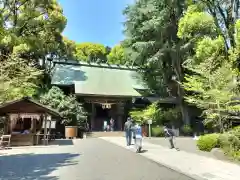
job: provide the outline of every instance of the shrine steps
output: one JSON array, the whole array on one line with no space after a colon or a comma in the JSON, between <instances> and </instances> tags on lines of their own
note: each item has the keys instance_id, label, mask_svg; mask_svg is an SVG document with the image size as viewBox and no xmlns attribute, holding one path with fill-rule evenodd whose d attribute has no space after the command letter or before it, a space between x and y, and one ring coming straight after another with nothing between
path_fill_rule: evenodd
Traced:
<instances>
[{"instance_id":1,"label":"shrine steps","mask_svg":"<svg viewBox=\"0 0 240 180\"><path fill-rule=\"evenodd\" d=\"M120 137L124 136L124 132L122 131L115 131L111 132L91 132L87 133L87 137L97 138L100 137Z\"/></svg>"}]
</instances>

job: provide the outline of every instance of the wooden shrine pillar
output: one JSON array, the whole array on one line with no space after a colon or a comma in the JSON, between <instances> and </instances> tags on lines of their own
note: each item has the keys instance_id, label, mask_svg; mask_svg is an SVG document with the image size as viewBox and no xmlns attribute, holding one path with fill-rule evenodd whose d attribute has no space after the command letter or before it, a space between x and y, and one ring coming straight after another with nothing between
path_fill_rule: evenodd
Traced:
<instances>
[{"instance_id":1,"label":"wooden shrine pillar","mask_svg":"<svg viewBox=\"0 0 240 180\"><path fill-rule=\"evenodd\" d=\"M123 129L123 122L124 118L123 120L124 116L123 118L124 112L124 108L123 104L119 103L118 105L117 103L117 124L118 130L122 131Z\"/></svg>"},{"instance_id":2,"label":"wooden shrine pillar","mask_svg":"<svg viewBox=\"0 0 240 180\"><path fill-rule=\"evenodd\" d=\"M43 122L44 120L44 145L47 145L48 143L47 129L47 114L46 114L42 117L44 117Z\"/></svg>"},{"instance_id":3,"label":"wooden shrine pillar","mask_svg":"<svg viewBox=\"0 0 240 180\"><path fill-rule=\"evenodd\" d=\"M36 130L36 118L31 117L31 133L35 134L32 136L32 142L34 146L36 143L36 136L35 138Z\"/></svg>"},{"instance_id":4,"label":"wooden shrine pillar","mask_svg":"<svg viewBox=\"0 0 240 180\"><path fill-rule=\"evenodd\" d=\"M4 135L6 135L10 134L10 123L11 121L9 115L8 115L4 117L4 133L3 131Z\"/></svg>"},{"instance_id":5,"label":"wooden shrine pillar","mask_svg":"<svg viewBox=\"0 0 240 180\"><path fill-rule=\"evenodd\" d=\"M32 117L31 120L31 132L35 134L36 132L36 126L37 122L36 124L37 119Z\"/></svg>"},{"instance_id":6,"label":"wooden shrine pillar","mask_svg":"<svg viewBox=\"0 0 240 180\"><path fill-rule=\"evenodd\" d=\"M95 127L95 116L96 112L95 105L94 103L91 103L92 108L91 109L91 129L92 131Z\"/></svg>"},{"instance_id":7,"label":"wooden shrine pillar","mask_svg":"<svg viewBox=\"0 0 240 180\"><path fill-rule=\"evenodd\" d=\"M9 129L8 130L9 134L12 134L12 129L13 131L12 122L13 124L12 120L13 121L11 114L10 113L8 123L8 127Z\"/></svg>"}]
</instances>

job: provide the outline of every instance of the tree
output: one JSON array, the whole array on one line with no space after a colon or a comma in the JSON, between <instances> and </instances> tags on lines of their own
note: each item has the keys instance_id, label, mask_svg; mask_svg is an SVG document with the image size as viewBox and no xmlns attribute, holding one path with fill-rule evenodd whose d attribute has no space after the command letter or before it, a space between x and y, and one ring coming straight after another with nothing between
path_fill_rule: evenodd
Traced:
<instances>
[{"instance_id":1,"label":"tree","mask_svg":"<svg viewBox=\"0 0 240 180\"><path fill-rule=\"evenodd\" d=\"M160 96L166 96L173 95L169 91L169 85L173 83L177 84L177 96L179 99L183 120L189 124L189 120L185 104L183 99L184 95L184 89L179 86L177 82L181 83L184 79L184 70L182 66L186 55L192 47L191 48L191 43L187 44L177 36L178 28L178 22L182 15L185 8L185 0L173 0L169 1L149 0L140 0L127 7L124 12L127 20L125 23L125 33L127 37L123 43L124 47L133 64L140 66L143 70L143 77L147 82L153 93L157 94Z\"/></svg>"},{"instance_id":2,"label":"tree","mask_svg":"<svg viewBox=\"0 0 240 180\"><path fill-rule=\"evenodd\" d=\"M1 97L0 101L2 101L27 95L32 96L36 91L36 87L44 83L41 82L47 79L43 77L49 76L46 66L45 55L55 55L59 53L59 47L62 41L61 33L66 25L66 19L63 15L62 9L58 4L56 0L37 0L39 1L31 0L2 0L0 3L0 45L1 77Z\"/></svg>"},{"instance_id":3,"label":"tree","mask_svg":"<svg viewBox=\"0 0 240 180\"><path fill-rule=\"evenodd\" d=\"M131 117L139 123L142 124L147 123L147 121L151 119L153 122L154 123L156 122L160 111L158 108L158 103L154 103L150 105L149 106L142 110L134 110L130 112Z\"/></svg>"},{"instance_id":4,"label":"tree","mask_svg":"<svg viewBox=\"0 0 240 180\"><path fill-rule=\"evenodd\" d=\"M76 51L76 42L68 39L68 38L63 36L62 39L62 41L60 45L59 52L57 54L59 58L62 58L66 60L73 59L77 58L75 57Z\"/></svg>"},{"instance_id":5,"label":"tree","mask_svg":"<svg viewBox=\"0 0 240 180\"><path fill-rule=\"evenodd\" d=\"M19 57L15 54L13 53L11 56L6 58L4 62L1 63L0 72L0 103L10 100L16 99L27 96L31 96L35 95L37 91L38 85L40 85L39 78L41 77L42 73L41 71L34 67L30 65L23 59Z\"/></svg>"},{"instance_id":6,"label":"tree","mask_svg":"<svg viewBox=\"0 0 240 180\"><path fill-rule=\"evenodd\" d=\"M75 58L76 56L77 60L82 61L92 62L105 63L107 61L106 56L106 49L104 45L95 43L80 43L76 45L76 51Z\"/></svg>"},{"instance_id":7,"label":"tree","mask_svg":"<svg viewBox=\"0 0 240 180\"><path fill-rule=\"evenodd\" d=\"M57 110L65 118L62 122L66 125L72 125L80 127L86 127L87 119L87 114L85 110L82 106L76 99L76 97L72 95L68 96L64 95L64 93L60 88L56 87L52 87L47 93L43 94L40 98L40 102L53 108Z\"/></svg>"},{"instance_id":8,"label":"tree","mask_svg":"<svg viewBox=\"0 0 240 180\"><path fill-rule=\"evenodd\" d=\"M180 21L178 33L179 37L188 41L194 37L195 37L195 51L188 59L185 63L185 66L191 73L185 76L185 82L183 82L183 86L188 92L186 95L186 99L189 103L194 104L203 110L203 116L204 114L206 124L211 124L223 131L223 125L225 121L229 119L232 115L240 112L239 103L233 103L233 98L239 96L239 93L237 77L240 73L234 68L234 64L238 60L239 52L239 34L240 30L238 25L240 22L237 21L235 27L236 31L234 41L235 47L231 47L226 53L226 37L222 36L217 27L214 20L214 17L195 5L189 7L184 16Z\"/></svg>"},{"instance_id":9,"label":"tree","mask_svg":"<svg viewBox=\"0 0 240 180\"><path fill-rule=\"evenodd\" d=\"M39 59L45 60L45 55L57 52L59 45L59 43L62 39L61 33L64 29L66 24L66 19L63 15L62 8L58 4L56 0L37 0L39 1L31 0L5 0L0 2L0 11L2 15L4 31L4 39L0 42L1 50L1 54L7 55L13 51L14 47L23 44L28 47L27 51L21 55L25 58L35 63L39 63Z\"/></svg>"},{"instance_id":10,"label":"tree","mask_svg":"<svg viewBox=\"0 0 240 180\"><path fill-rule=\"evenodd\" d=\"M239 18L239 9L240 1L238 0L231 1L225 0L206 0L196 1L190 0L189 3L191 6L192 4L196 5L198 9L203 11L206 12L211 15L211 17L213 20L218 34L222 36L224 40L225 53L227 54L229 49L232 47L235 47L234 28L234 26Z\"/></svg>"},{"instance_id":11,"label":"tree","mask_svg":"<svg viewBox=\"0 0 240 180\"><path fill-rule=\"evenodd\" d=\"M116 45L116 46L112 48L111 52L108 54L107 58L107 62L110 64L128 65L129 62L126 54L123 47L120 45Z\"/></svg>"},{"instance_id":12,"label":"tree","mask_svg":"<svg viewBox=\"0 0 240 180\"><path fill-rule=\"evenodd\" d=\"M106 55L109 55L111 51L112 48L108 46L105 47L106 51Z\"/></svg>"}]
</instances>

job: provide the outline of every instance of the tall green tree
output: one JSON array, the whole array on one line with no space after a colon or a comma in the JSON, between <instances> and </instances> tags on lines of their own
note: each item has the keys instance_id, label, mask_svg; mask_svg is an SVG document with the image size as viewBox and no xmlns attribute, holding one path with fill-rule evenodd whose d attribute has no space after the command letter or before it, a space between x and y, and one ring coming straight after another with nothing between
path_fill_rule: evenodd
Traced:
<instances>
[{"instance_id":1,"label":"tall green tree","mask_svg":"<svg viewBox=\"0 0 240 180\"><path fill-rule=\"evenodd\" d=\"M234 36L235 30L234 26L237 21L239 18L239 11L240 1L238 0L202 0L198 1L190 0L189 1L190 6L192 4L196 5L201 9L209 14L210 14L214 21L214 23L216 27L217 33L221 35L223 37L224 41L225 49L225 53L227 54L230 48L235 46L235 40Z\"/></svg>"},{"instance_id":2,"label":"tall green tree","mask_svg":"<svg viewBox=\"0 0 240 180\"><path fill-rule=\"evenodd\" d=\"M61 34L66 24L66 18L64 17L62 9L56 0L2 0L0 3L0 40L1 82L1 97L7 97L11 99L15 97L19 97L27 95L32 95L36 86L43 84L42 81L44 76L39 76L42 74L46 75L48 73L46 70L46 55L54 56L58 54L59 48L62 42L62 38ZM0 100L1 101L6 100L6 98Z\"/></svg>"},{"instance_id":3,"label":"tall green tree","mask_svg":"<svg viewBox=\"0 0 240 180\"><path fill-rule=\"evenodd\" d=\"M107 52L105 46L101 44L95 43L80 43L76 45L76 52L75 56L78 60L83 61L91 62L104 63L107 61L106 56Z\"/></svg>"},{"instance_id":4,"label":"tall green tree","mask_svg":"<svg viewBox=\"0 0 240 180\"><path fill-rule=\"evenodd\" d=\"M59 52L57 53L58 57L58 58L62 59L62 58L66 60L71 59L75 59L76 57L75 58L76 50L76 42L72 40L68 39L68 38L63 36L62 39L62 41L60 45Z\"/></svg>"},{"instance_id":5,"label":"tall green tree","mask_svg":"<svg viewBox=\"0 0 240 180\"><path fill-rule=\"evenodd\" d=\"M125 30L126 38L123 44L133 63L143 68L143 76L151 89L160 96L168 96L172 94L169 91L169 85L175 83L177 86L177 96L179 100L182 112L182 117L185 122L189 123L186 107L183 100L184 94L184 90L175 82L182 82L184 78L184 70L182 66L186 53L192 47L177 37L178 27L178 22L182 15L185 8L185 0L173 0L169 1L149 0L139 0L127 7L124 12L127 20L125 23Z\"/></svg>"},{"instance_id":6,"label":"tall green tree","mask_svg":"<svg viewBox=\"0 0 240 180\"><path fill-rule=\"evenodd\" d=\"M179 37L188 41L195 38L195 46L193 56L188 56L188 60L185 63L185 68L189 70L191 73L185 76L185 81L182 86L189 92L186 96L186 100L190 103L194 104L203 110L203 114L205 118L205 123L213 125L223 131L223 125L232 115L240 112L239 104L233 103L233 98L239 96L239 93L237 77L239 73L234 67L234 63L238 60L239 52L239 22L237 21L234 27L236 31L230 36L234 37L234 46L228 47L230 48L226 53L226 37L220 32L215 20L215 17L210 14L203 8L199 8L199 4L189 6L184 16L180 20L178 33ZM227 34L229 33L227 29L226 30Z\"/></svg>"},{"instance_id":7,"label":"tall green tree","mask_svg":"<svg viewBox=\"0 0 240 180\"><path fill-rule=\"evenodd\" d=\"M121 45L117 45L113 47L107 57L107 62L110 64L128 65L129 63L127 54L126 54L124 49Z\"/></svg>"},{"instance_id":8,"label":"tall green tree","mask_svg":"<svg viewBox=\"0 0 240 180\"><path fill-rule=\"evenodd\" d=\"M40 84L39 79L42 75L42 71L31 65L24 59L19 57L19 53L15 53L11 54L11 56L6 57L5 61L1 62L0 73L0 103L9 100L17 99L26 96L32 96L36 94L37 92L38 87Z\"/></svg>"},{"instance_id":9,"label":"tall green tree","mask_svg":"<svg viewBox=\"0 0 240 180\"><path fill-rule=\"evenodd\" d=\"M59 5L56 0L37 0L39 1L31 0L4 0L0 2L0 11L2 15L3 26L4 30L4 37L0 43L1 49L1 54L7 55L13 51L14 47L23 44L28 47L28 51L25 52L22 56L30 61L38 63L39 59L42 59L44 65L45 56L48 54L54 53L58 50L59 46L59 42L61 42L62 38L61 34L65 27L66 23L66 18L64 17L62 8Z\"/></svg>"}]
</instances>

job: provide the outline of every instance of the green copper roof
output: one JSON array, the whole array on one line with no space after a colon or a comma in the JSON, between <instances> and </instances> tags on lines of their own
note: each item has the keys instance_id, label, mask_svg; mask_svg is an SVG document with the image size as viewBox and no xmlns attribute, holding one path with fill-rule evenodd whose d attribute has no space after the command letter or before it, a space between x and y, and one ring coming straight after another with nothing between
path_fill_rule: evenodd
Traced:
<instances>
[{"instance_id":1,"label":"green copper roof","mask_svg":"<svg viewBox=\"0 0 240 180\"><path fill-rule=\"evenodd\" d=\"M143 84L139 74L136 71L136 69L131 69L128 67L122 66L102 65L94 64L96 65L79 64L81 65L71 64L56 64L55 67L52 78L52 85L75 85L75 94L90 95L117 96L130 96L132 97L141 96L138 91L139 90L146 89Z\"/></svg>"}]
</instances>

